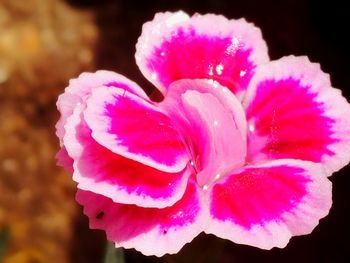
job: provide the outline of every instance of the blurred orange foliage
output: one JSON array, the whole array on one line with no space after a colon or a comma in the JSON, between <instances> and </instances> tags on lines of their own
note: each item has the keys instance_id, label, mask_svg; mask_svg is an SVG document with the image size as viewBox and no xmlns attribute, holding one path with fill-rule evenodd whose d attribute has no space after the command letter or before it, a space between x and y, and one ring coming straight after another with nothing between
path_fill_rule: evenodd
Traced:
<instances>
[{"instance_id":1,"label":"blurred orange foliage","mask_svg":"<svg viewBox=\"0 0 350 263\"><path fill-rule=\"evenodd\" d=\"M3 263L56 262L62 263L69 262L69 247L72 236L73 219L77 208L74 199L75 188L70 176L56 166L54 157L58 149L58 141L55 135L54 125L58 118L55 104L58 96L67 85L67 81L81 72L94 69L94 48L97 37L97 31L92 13L74 10L61 0L0 0L0 7L0 164L0 228L9 227L10 233L9 247Z\"/></svg>"}]
</instances>

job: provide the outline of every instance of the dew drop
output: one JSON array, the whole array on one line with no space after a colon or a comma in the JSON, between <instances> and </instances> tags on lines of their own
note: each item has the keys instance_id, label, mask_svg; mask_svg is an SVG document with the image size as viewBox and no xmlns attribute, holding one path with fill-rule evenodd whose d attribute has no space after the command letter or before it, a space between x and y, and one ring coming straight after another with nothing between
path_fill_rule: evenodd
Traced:
<instances>
[{"instance_id":1,"label":"dew drop","mask_svg":"<svg viewBox=\"0 0 350 263\"><path fill-rule=\"evenodd\" d=\"M250 132L254 132L255 130L255 126L253 124L249 124L249 128L248 128Z\"/></svg>"},{"instance_id":2,"label":"dew drop","mask_svg":"<svg viewBox=\"0 0 350 263\"><path fill-rule=\"evenodd\" d=\"M208 185L205 185L202 187L204 191L208 189Z\"/></svg>"},{"instance_id":3,"label":"dew drop","mask_svg":"<svg viewBox=\"0 0 350 263\"><path fill-rule=\"evenodd\" d=\"M152 73L151 76L152 79L155 80L157 79L157 74L156 73Z\"/></svg>"},{"instance_id":4,"label":"dew drop","mask_svg":"<svg viewBox=\"0 0 350 263\"><path fill-rule=\"evenodd\" d=\"M233 37L231 41L231 43L226 50L226 52L225 53L231 56L235 56L234 55L238 49L239 47L239 41L237 37Z\"/></svg>"},{"instance_id":5,"label":"dew drop","mask_svg":"<svg viewBox=\"0 0 350 263\"><path fill-rule=\"evenodd\" d=\"M218 75L221 75L223 71L224 67L221 63L217 65L216 68L215 68Z\"/></svg>"},{"instance_id":6,"label":"dew drop","mask_svg":"<svg viewBox=\"0 0 350 263\"><path fill-rule=\"evenodd\" d=\"M247 71L245 70L241 70L240 73L240 77L244 77L246 75Z\"/></svg>"},{"instance_id":7,"label":"dew drop","mask_svg":"<svg viewBox=\"0 0 350 263\"><path fill-rule=\"evenodd\" d=\"M213 74L213 65L210 65L209 68L209 74L208 72L209 76L213 76L214 72Z\"/></svg>"}]
</instances>

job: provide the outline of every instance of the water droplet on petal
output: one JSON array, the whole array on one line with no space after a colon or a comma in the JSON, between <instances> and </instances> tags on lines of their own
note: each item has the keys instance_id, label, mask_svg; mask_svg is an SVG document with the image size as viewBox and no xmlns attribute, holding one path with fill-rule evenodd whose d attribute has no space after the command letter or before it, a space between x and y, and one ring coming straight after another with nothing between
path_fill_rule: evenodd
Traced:
<instances>
[{"instance_id":1,"label":"water droplet on petal","mask_svg":"<svg viewBox=\"0 0 350 263\"><path fill-rule=\"evenodd\" d=\"M249 127L248 128L250 132L254 132L255 130L255 126L253 124L249 124Z\"/></svg>"},{"instance_id":2,"label":"water droplet on petal","mask_svg":"<svg viewBox=\"0 0 350 263\"><path fill-rule=\"evenodd\" d=\"M205 192L208 188L208 185L205 185L202 187Z\"/></svg>"},{"instance_id":3,"label":"water droplet on petal","mask_svg":"<svg viewBox=\"0 0 350 263\"><path fill-rule=\"evenodd\" d=\"M217 65L216 68L215 68L218 75L221 75L223 71L224 67L221 63Z\"/></svg>"},{"instance_id":4,"label":"water droplet on petal","mask_svg":"<svg viewBox=\"0 0 350 263\"><path fill-rule=\"evenodd\" d=\"M234 56L237 51L239 47L239 41L237 37L233 37L231 41L231 43L226 50L226 52L225 52L227 55Z\"/></svg>"},{"instance_id":5,"label":"water droplet on petal","mask_svg":"<svg viewBox=\"0 0 350 263\"><path fill-rule=\"evenodd\" d=\"M213 74L213 65L209 65L209 74L208 72L209 76L213 76L214 72Z\"/></svg>"},{"instance_id":6,"label":"water droplet on petal","mask_svg":"<svg viewBox=\"0 0 350 263\"><path fill-rule=\"evenodd\" d=\"M240 73L240 77L244 77L246 75L247 71L245 70L241 70Z\"/></svg>"},{"instance_id":7,"label":"water droplet on petal","mask_svg":"<svg viewBox=\"0 0 350 263\"><path fill-rule=\"evenodd\" d=\"M157 80L157 74L156 73L152 73L151 77L153 80Z\"/></svg>"}]
</instances>

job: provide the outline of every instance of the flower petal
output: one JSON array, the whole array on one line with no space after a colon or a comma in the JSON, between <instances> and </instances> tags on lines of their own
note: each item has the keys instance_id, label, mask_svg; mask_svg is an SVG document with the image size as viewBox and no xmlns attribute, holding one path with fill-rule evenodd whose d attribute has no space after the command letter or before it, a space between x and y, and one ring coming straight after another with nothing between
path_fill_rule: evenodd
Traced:
<instances>
[{"instance_id":1,"label":"flower petal","mask_svg":"<svg viewBox=\"0 0 350 263\"><path fill-rule=\"evenodd\" d=\"M249 130L248 139L248 161L255 163L271 159L292 158L306 160L324 164L328 175L346 165L350 159L350 106L339 90L332 88L327 74L323 73L318 64L311 63L306 57L297 57L289 56L260 67L251 82L244 104L246 112Z\"/></svg>"},{"instance_id":2,"label":"flower petal","mask_svg":"<svg viewBox=\"0 0 350 263\"><path fill-rule=\"evenodd\" d=\"M84 115L88 125L92 130L92 136L97 142L113 152L163 171L170 172L179 172L184 169L190 159L185 145L181 136L168 116L152 103L122 89L102 87L93 92L87 103L87 108Z\"/></svg>"},{"instance_id":3,"label":"flower petal","mask_svg":"<svg viewBox=\"0 0 350 263\"><path fill-rule=\"evenodd\" d=\"M321 165L299 160L286 159L273 161L259 166L248 167L234 174L230 175L222 181L212 187L210 199L210 213L213 220L205 232L214 234L222 238L228 239L234 242L250 245L269 250L273 247L285 247L291 236L311 233L318 223L319 219L327 215L332 203L331 192L331 184L325 175Z\"/></svg>"},{"instance_id":4,"label":"flower petal","mask_svg":"<svg viewBox=\"0 0 350 263\"><path fill-rule=\"evenodd\" d=\"M78 190L76 198L79 203L84 206L84 213L90 218L90 227L94 229L101 229L106 231L108 239L115 242L116 247L134 248L146 255L155 255L159 257L167 253L171 254L176 253L187 243L191 241L195 237L203 230L204 220L202 206L198 190L195 184L192 181L188 186L183 198L174 205L170 207L162 209L150 208L144 208L133 205L126 205L114 203L111 199L86 191Z\"/></svg>"},{"instance_id":5,"label":"flower petal","mask_svg":"<svg viewBox=\"0 0 350 263\"><path fill-rule=\"evenodd\" d=\"M241 134L236 125L232 113L227 111L213 95L208 93L200 93L197 91L188 91L182 96L184 109L186 113L187 118L192 125L193 129L197 131L197 138L193 139L198 146L197 159L195 165L200 167L200 171L197 177L198 182L201 186L209 183L217 177L229 170L240 167L244 164L246 155L246 146Z\"/></svg>"},{"instance_id":6,"label":"flower petal","mask_svg":"<svg viewBox=\"0 0 350 263\"><path fill-rule=\"evenodd\" d=\"M67 151L65 147L64 146L57 152L56 156L57 164L58 165L62 167L68 172L72 173L73 171L73 164L74 160L69 156Z\"/></svg>"},{"instance_id":7,"label":"flower petal","mask_svg":"<svg viewBox=\"0 0 350 263\"><path fill-rule=\"evenodd\" d=\"M112 87L116 87L124 89L137 95L144 98L147 98L147 96L143 90L135 83L121 75L110 71L100 70L94 73L82 73L78 78L70 80L69 85L65 90L65 92L59 96L57 103L57 107L61 115L59 120L56 125L56 133L60 140L61 145L62 147L62 140L65 133L64 126L66 122L68 117L73 113L74 109L79 103L83 103L86 99L86 97L90 95L92 90L95 88L103 86Z\"/></svg>"},{"instance_id":8,"label":"flower petal","mask_svg":"<svg viewBox=\"0 0 350 263\"><path fill-rule=\"evenodd\" d=\"M187 182L192 170L187 168L177 173L166 173L116 154L96 142L91 136L91 130L87 125L83 117L83 111L85 107L82 103L74 111L73 115L68 118L65 128L67 132L64 138L64 143L70 156L74 159L74 170L73 179L77 182L80 189L91 191L105 196L110 198L115 202L127 204L134 204L144 207L165 207L173 204L182 197L186 188Z\"/></svg>"},{"instance_id":9,"label":"flower petal","mask_svg":"<svg viewBox=\"0 0 350 263\"><path fill-rule=\"evenodd\" d=\"M239 93L245 90L252 76L257 65L268 61L267 47L258 28L242 19L236 20L229 20L222 16L213 14L188 16L185 12L180 11L173 13L160 13L156 14L153 21L144 24L142 32L136 47L136 61L143 75L164 93L172 82L181 79L214 79L234 92Z\"/></svg>"},{"instance_id":10,"label":"flower petal","mask_svg":"<svg viewBox=\"0 0 350 263\"><path fill-rule=\"evenodd\" d=\"M198 172L197 178L199 185L203 186L211 182L234 168L240 167L245 163L246 153L246 124L244 112L239 101L236 98L228 89L215 82L215 83L205 80L181 80L172 84L168 94L165 99L159 106L165 108L175 122L181 123L176 126L181 128L188 145L192 152L192 163Z\"/></svg>"}]
</instances>

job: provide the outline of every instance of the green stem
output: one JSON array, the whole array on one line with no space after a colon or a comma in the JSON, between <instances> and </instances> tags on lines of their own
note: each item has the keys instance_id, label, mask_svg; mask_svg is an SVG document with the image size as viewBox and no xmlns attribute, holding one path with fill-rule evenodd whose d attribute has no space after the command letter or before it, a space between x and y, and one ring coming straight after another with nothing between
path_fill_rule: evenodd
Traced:
<instances>
[{"instance_id":1,"label":"green stem","mask_svg":"<svg viewBox=\"0 0 350 263\"><path fill-rule=\"evenodd\" d=\"M6 251L9 239L9 229L7 228L5 228L0 231L0 262L2 262L4 256Z\"/></svg>"},{"instance_id":2,"label":"green stem","mask_svg":"<svg viewBox=\"0 0 350 263\"><path fill-rule=\"evenodd\" d=\"M116 248L115 247L114 243L110 242L108 242L106 246L106 250L104 259L104 263L125 263L123 248Z\"/></svg>"}]
</instances>

